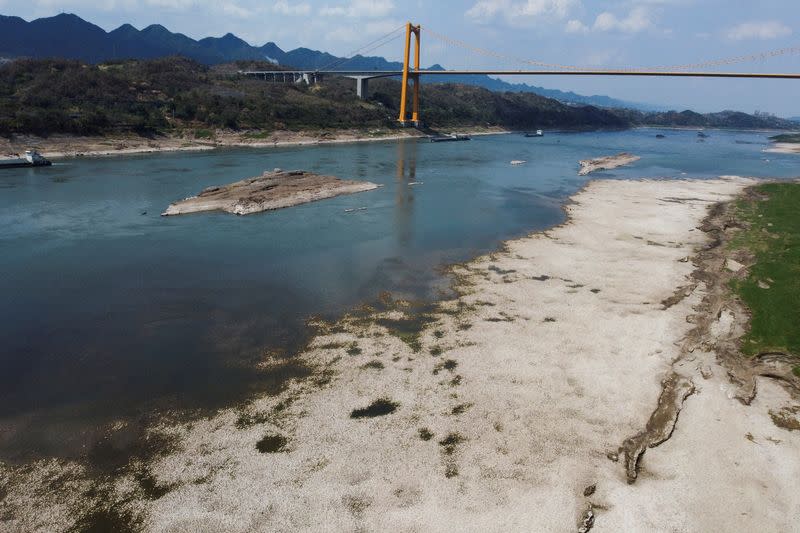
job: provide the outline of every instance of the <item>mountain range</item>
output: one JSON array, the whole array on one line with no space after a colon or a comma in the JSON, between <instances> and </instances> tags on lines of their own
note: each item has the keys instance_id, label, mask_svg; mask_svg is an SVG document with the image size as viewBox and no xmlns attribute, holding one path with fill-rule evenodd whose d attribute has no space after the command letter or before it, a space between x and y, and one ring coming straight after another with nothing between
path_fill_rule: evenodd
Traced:
<instances>
[{"instance_id":1,"label":"mountain range","mask_svg":"<svg viewBox=\"0 0 800 533\"><path fill-rule=\"evenodd\" d=\"M0 60L19 57L40 58L62 57L96 63L117 59L146 59L176 55L187 57L203 64L210 65L240 60L258 60L301 69L322 69L334 64L336 70L400 70L402 63L388 61L382 57L357 55L350 59L340 58L328 53L303 47L285 51L272 41L256 48L230 32L222 37L211 37L195 40L181 33L174 33L156 23L140 30L127 23L109 32L73 14L60 14L53 17L36 19L29 22L19 17L0 15ZM659 106L640 104L598 95L588 96L520 83L510 83L487 76L449 76L437 78L438 83L459 83L479 86L498 92L531 92L567 103L646 110L664 110ZM430 69L444 69L439 65L432 65Z\"/></svg>"}]
</instances>

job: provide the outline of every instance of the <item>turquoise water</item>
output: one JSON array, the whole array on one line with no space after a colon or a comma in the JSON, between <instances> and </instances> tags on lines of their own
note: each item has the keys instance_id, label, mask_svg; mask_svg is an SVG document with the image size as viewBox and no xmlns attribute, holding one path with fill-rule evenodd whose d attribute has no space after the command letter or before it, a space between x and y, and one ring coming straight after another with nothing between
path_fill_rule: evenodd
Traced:
<instances>
[{"instance_id":1,"label":"turquoise water","mask_svg":"<svg viewBox=\"0 0 800 533\"><path fill-rule=\"evenodd\" d=\"M155 409L198 409L227 405L252 393L277 390L285 379L306 372L289 357L303 337L305 319L314 314L332 318L388 290L397 297L430 300L448 287L438 268L495 248L503 240L560 223L564 200L587 181L576 174L578 160L627 150L643 157L637 164L593 177L705 177L732 174L785 178L798 176L798 156L762 153L767 133L713 131L702 144L694 131L633 130L621 132L548 134L544 139L510 135L476 137L470 142L436 143L401 141L313 147L256 149L61 160L49 168L2 170L0 181L0 419L0 457L34 451L53 454L72 443L79 449L99 424L121 417L136 417ZM275 167L308 170L375 182L384 186L374 191L246 217L214 213L165 218L158 216L170 202L196 193L204 187L234 181ZM252 368L266 349L286 349L286 365L267 374ZM522 167L508 165L515 158L529 161Z\"/></svg>"}]
</instances>

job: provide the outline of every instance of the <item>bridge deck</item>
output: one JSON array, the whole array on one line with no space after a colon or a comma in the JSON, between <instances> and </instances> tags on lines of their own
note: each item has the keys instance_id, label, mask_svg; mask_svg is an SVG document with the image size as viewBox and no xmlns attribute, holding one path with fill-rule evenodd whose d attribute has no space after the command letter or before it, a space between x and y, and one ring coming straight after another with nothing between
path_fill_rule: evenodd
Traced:
<instances>
[{"instance_id":1,"label":"bridge deck","mask_svg":"<svg viewBox=\"0 0 800 533\"><path fill-rule=\"evenodd\" d=\"M423 70L415 71L411 70L410 75L430 76L457 75L495 75L518 76L621 76L644 77L694 77L717 78L750 78L773 79L800 79L800 73L766 73L720 72L708 71L704 72L686 71L602 70L570 70L566 71L544 70ZM293 75L312 74L353 76L374 78L402 76L402 70L392 71L370 71L366 70L336 71L297 70L298 71L243 71L243 75L271 75L278 74Z\"/></svg>"}]
</instances>

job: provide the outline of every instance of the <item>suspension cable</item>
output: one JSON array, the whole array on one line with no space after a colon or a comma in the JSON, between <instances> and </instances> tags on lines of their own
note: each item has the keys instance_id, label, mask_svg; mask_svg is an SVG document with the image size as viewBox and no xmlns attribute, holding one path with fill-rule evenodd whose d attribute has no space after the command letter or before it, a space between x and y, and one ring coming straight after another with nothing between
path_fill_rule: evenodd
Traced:
<instances>
[{"instance_id":1,"label":"suspension cable","mask_svg":"<svg viewBox=\"0 0 800 533\"><path fill-rule=\"evenodd\" d=\"M345 56L337 59L327 64L318 70L333 70L352 60L357 54L365 54L377 49L387 44L399 36L398 32L405 30L405 25L403 25L379 37L352 51Z\"/></svg>"},{"instance_id":2,"label":"suspension cable","mask_svg":"<svg viewBox=\"0 0 800 533\"><path fill-rule=\"evenodd\" d=\"M780 56L800 54L800 47L789 47L748 55L736 56L697 63L689 64L651 67L607 68L591 68L596 71L623 71L634 72L647 70L675 71L701 69L718 66L757 61L761 61ZM451 38L438 33L426 26L425 33L448 44L466 49L481 55L488 57L557 70L587 70L586 67L558 64L526 59L500 53L475 46L460 40Z\"/></svg>"}]
</instances>

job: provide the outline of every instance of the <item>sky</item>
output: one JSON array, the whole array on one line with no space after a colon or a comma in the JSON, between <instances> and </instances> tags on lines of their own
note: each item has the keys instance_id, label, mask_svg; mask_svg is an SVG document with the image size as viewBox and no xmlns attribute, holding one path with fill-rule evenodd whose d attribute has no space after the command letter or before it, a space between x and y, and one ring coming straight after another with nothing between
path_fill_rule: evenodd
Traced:
<instances>
[{"instance_id":1,"label":"sky","mask_svg":"<svg viewBox=\"0 0 800 533\"><path fill-rule=\"evenodd\" d=\"M800 0L555 0L212 0L0 0L0 14L19 16L27 20L70 11L109 31L127 22L141 29L154 22L194 38L234 33L255 46L272 40L285 50L301 46L345 55L411 21L422 26L422 66L438 63L450 68L492 68L515 69L534 68L529 61L585 67L655 67L691 64L788 48L794 49L767 60L726 65L717 69L762 72L800 72ZM769 112L784 116L800 116L800 81L638 78L528 77L507 79L584 94L603 94L618 98L704 112L728 109ZM395 39L371 53L399 61L402 54L402 39Z\"/></svg>"}]
</instances>

